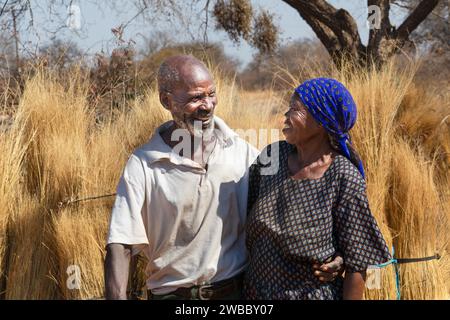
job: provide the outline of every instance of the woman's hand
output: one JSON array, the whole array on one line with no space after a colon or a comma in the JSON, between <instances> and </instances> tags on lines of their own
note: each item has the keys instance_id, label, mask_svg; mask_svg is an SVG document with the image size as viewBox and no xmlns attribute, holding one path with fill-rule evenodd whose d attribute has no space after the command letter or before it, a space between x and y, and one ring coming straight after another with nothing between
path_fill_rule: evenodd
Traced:
<instances>
[{"instance_id":1,"label":"woman's hand","mask_svg":"<svg viewBox=\"0 0 450 320\"><path fill-rule=\"evenodd\" d=\"M337 276L341 275L344 271L344 261L341 255L338 253L332 261L327 261L326 263L322 264L317 263L313 264L314 274L321 282L329 282L334 281Z\"/></svg>"}]
</instances>

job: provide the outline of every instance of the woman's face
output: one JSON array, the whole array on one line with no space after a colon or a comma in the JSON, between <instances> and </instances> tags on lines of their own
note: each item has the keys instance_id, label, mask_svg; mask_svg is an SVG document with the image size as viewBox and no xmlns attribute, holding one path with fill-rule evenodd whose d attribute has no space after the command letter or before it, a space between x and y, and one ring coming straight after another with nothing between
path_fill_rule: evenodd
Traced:
<instances>
[{"instance_id":1,"label":"woman's face","mask_svg":"<svg viewBox=\"0 0 450 320\"><path fill-rule=\"evenodd\" d=\"M296 144L307 141L312 137L319 133L323 132L324 128L319 125L301 101L298 94L294 93L291 97L288 110L285 114L285 126L282 131L285 136L287 142L291 144Z\"/></svg>"}]
</instances>

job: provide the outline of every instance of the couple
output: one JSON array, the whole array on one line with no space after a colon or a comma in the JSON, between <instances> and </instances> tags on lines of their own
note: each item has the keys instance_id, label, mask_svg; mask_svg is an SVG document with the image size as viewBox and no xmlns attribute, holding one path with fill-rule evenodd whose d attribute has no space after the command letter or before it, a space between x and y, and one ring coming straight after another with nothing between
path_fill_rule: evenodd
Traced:
<instances>
[{"instance_id":1,"label":"couple","mask_svg":"<svg viewBox=\"0 0 450 320\"><path fill-rule=\"evenodd\" d=\"M370 211L365 191L364 171L358 156L350 143L348 132L355 122L356 110L352 97L343 85L334 80L321 78L308 81L297 88L291 98L283 132L287 140L270 145L258 156L257 150L236 135L220 118L212 116L218 100L212 75L203 64L192 56L173 56L161 65L158 76L160 103L172 113L173 120L158 128L148 143L138 149L131 155L118 185L118 194L112 211L105 264L106 299L126 299L130 257L142 251L148 259L146 271L149 299L362 299L367 266L387 261L390 257L386 244ZM189 148L177 148L186 136L181 132L188 132Z\"/></svg>"}]
</instances>

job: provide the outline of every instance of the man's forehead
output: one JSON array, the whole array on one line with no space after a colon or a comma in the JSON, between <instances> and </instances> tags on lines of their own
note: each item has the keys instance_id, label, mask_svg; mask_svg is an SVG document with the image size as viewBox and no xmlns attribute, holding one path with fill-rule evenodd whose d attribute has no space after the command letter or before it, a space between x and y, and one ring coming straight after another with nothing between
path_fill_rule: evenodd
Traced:
<instances>
[{"instance_id":1,"label":"man's forehead","mask_svg":"<svg viewBox=\"0 0 450 320\"><path fill-rule=\"evenodd\" d=\"M194 95L194 94L201 93L202 93L206 90L204 89L208 90L206 91L215 90L215 85L212 81L212 83L206 86L192 86L187 88L186 93Z\"/></svg>"},{"instance_id":2,"label":"man's forehead","mask_svg":"<svg viewBox=\"0 0 450 320\"><path fill-rule=\"evenodd\" d=\"M212 80L212 77L209 71L206 67L201 64L197 63L199 64L187 64L181 67L179 72L181 77L183 80L192 82L208 80Z\"/></svg>"},{"instance_id":3,"label":"man's forehead","mask_svg":"<svg viewBox=\"0 0 450 320\"><path fill-rule=\"evenodd\" d=\"M173 89L185 86L187 84L190 88L194 83L207 82L213 82L213 79L209 71L203 62L192 56L186 55L180 55L178 56L174 56L167 59L162 63L158 76L158 80L162 87L169 91L172 86Z\"/></svg>"},{"instance_id":4,"label":"man's forehead","mask_svg":"<svg viewBox=\"0 0 450 320\"><path fill-rule=\"evenodd\" d=\"M193 68L187 68L183 70L180 73L179 81L174 85L180 89L182 88L188 92L195 91L204 90L206 87L210 88L215 86L214 81L211 75L207 69L200 67Z\"/></svg>"}]
</instances>

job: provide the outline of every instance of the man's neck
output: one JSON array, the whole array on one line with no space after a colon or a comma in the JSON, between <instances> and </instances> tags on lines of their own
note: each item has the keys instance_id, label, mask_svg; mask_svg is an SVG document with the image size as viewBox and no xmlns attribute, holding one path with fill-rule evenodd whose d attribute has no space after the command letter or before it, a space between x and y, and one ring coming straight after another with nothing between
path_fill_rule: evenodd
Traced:
<instances>
[{"instance_id":1,"label":"man's neck","mask_svg":"<svg viewBox=\"0 0 450 320\"><path fill-rule=\"evenodd\" d=\"M191 134L187 129L182 129L174 122L170 127L160 133L163 140L167 145L181 156L189 158L203 166L205 166L210 155L216 145L217 139L213 129L206 130L195 135ZM183 130L182 134L176 133L176 130Z\"/></svg>"}]
</instances>

